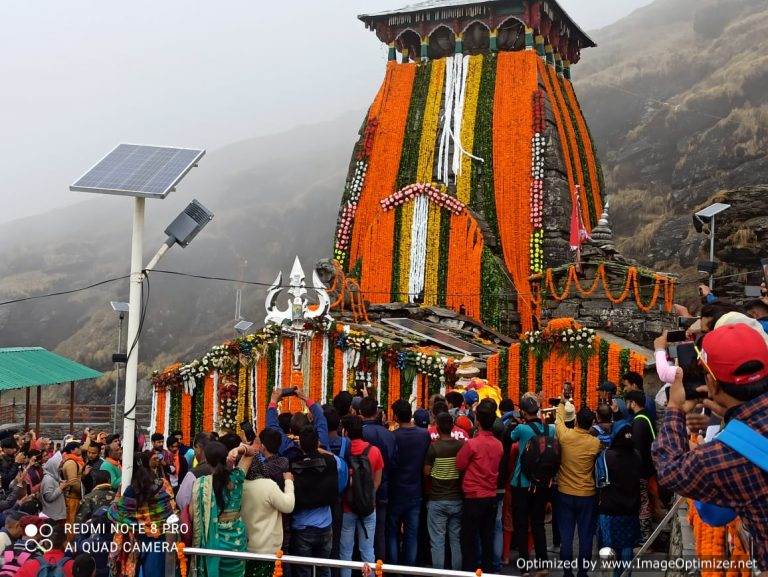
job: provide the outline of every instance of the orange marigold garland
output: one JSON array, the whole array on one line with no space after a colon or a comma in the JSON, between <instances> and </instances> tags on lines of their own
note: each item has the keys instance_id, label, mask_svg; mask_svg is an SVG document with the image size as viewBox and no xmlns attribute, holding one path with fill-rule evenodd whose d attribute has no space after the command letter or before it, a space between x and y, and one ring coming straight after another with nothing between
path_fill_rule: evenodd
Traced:
<instances>
[{"instance_id":1,"label":"orange marigold garland","mask_svg":"<svg viewBox=\"0 0 768 577\"><path fill-rule=\"evenodd\" d=\"M520 346L518 342L510 346L508 354L508 374L507 378L508 382L508 396L517 405L519 404L520 396Z\"/></svg>"},{"instance_id":2,"label":"orange marigold garland","mask_svg":"<svg viewBox=\"0 0 768 577\"><path fill-rule=\"evenodd\" d=\"M499 385L500 354L496 353L491 355L487 359L487 380L489 385L498 389Z\"/></svg>"},{"instance_id":3,"label":"orange marigold garland","mask_svg":"<svg viewBox=\"0 0 768 577\"><path fill-rule=\"evenodd\" d=\"M203 425L203 431L208 432L213 431L214 417L214 386L212 373L209 373L204 380L204 405L202 427Z\"/></svg>"},{"instance_id":4,"label":"orange marigold garland","mask_svg":"<svg viewBox=\"0 0 768 577\"><path fill-rule=\"evenodd\" d=\"M401 371L399 370L394 362L390 362L388 370L388 397L390 401L400 399L401 389ZM390 407L386 407L391 419L392 417Z\"/></svg>"},{"instance_id":5,"label":"orange marigold garland","mask_svg":"<svg viewBox=\"0 0 768 577\"><path fill-rule=\"evenodd\" d=\"M191 444L192 414L192 396L183 391L181 399L181 419L182 443L188 446Z\"/></svg>"},{"instance_id":6,"label":"orange marigold garland","mask_svg":"<svg viewBox=\"0 0 768 577\"><path fill-rule=\"evenodd\" d=\"M595 211L595 223L599 218L603 209L599 178L598 177L597 159L595 157L594 150L589 131L580 106L575 94L572 83L566 79L563 83L565 87L565 94L569 101L574 114L583 144L585 158L588 169L588 176L590 181Z\"/></svg>"},{"instance_id":7,"label":"orange marigold garland","mask_svg":"<svg viewBox=\"0 0 768 577\"><path fill-rule=\"evenodd\" d=\"M493 116L493 154L495 201L500 240L504 259L518 293L517 299L522 329L526 331L532 328L533 306L529 281L530 267L530 257L529 252L532 227L530 216L531 155L533 131L533 110L531 104L532 96L538 85L536 63L539 59L534 51L500 52L497 57L497 69Z\"/></svg>"},{"instance_id":8,"label":"orange marigold garland","mask_svg":"<svg viewBox=\"0 0 768 577\"><path fill-rule=\"evenodd\" d=\"M256 367L256 397L255 402L257 414L256 417L258 423L254 426L259 430L266 426L266 411L269 400L267 396L268 362L267 356L263 355L259 360Z\"/></svg>"},{"instance_id":9,"label":"orange marigold garland","mask_svg":"<svg viewBox=\"0 0 768 577\"><path fill-rule=\"evenodd\" d=\"M399 64L389 61L380 99L375 102L378 110L371 109L368 120L375 119L378 124L371 151L367 177L358 203L350 247L350 267L362 256L361 243L375 215L380 209L378 202L383 195L393 192L397 173L416 68L416 64Z\"/></svg>"},{"instance_id":10,"label":"orange marigold garland","mask_svg":"<svg viewBox=\"0 0 768 577\"><path fill-rule=\"evenodd\" d=\"M324 337L322 333L318 333L313 338L311 342L310 357L310 380L309 395L311 399L320 401L322 394L323 359L323 345Z\"/></svg>"},{"instance_id":11,"label":"orange marigold garland","mask_svg":"<svg viewBox=\"0 0 768 577\"><path fill-rule=\"evenodd\" d=\"M614 383L619 383L620 379L620 359L621 347L614 343L609 344L608 356L607 375L608 380Z\"/></svg>"},{"instance_id":12,"label":"orange marigold garland","mask_svg":"<svg viewBox=\"0 0 768 577\"><path fill-rule=\"evenodd\" d=\"M333 347L334 360L333 383L333 392L334 396L340 392L341 392L344 379L343 369L344 365L344 353L339 347Z\"/></svg>"},{"instance_id":13,"label":"orange marigold garland","mask_svg":"<svg viewBox=\"0 0 768 577\"><path fill-rule=\"evenodd\" d=\"M155 432L163 432L165 428L165 420L167 396L167 389L162 389L156 392L157 399L156 404L156 413Z\"/></svg>"},{"instance_id":14,"label":"orange marigold garland","mask_svg":"<svg viewBox=\"0 0 768 577\"><path fill-rule=\"evenodd\" d=\"M448 272L446 280L446 302L448 307L457 310L463 307L467 316L476 319L480 320L482 253L484 243L482 235L476 221L467 211L459 215L451 215L451 221L448 260Z\"/></svg>"},{"instance_id":15,"label":"orange marigold garland","mask_svg":"<svg viewBox=\"0 0 768 577\"><path fill-rule=\"evenodd\" d=\"M564 118L553 88L549 71L550 66L538 58L538 69L539 75L544 84L545 90L548 96L555 122L561 147L566 174L569 184L570 197L572 204L576 199L576 188L577 182L574 174L573 167Z\"/></svg>"},{"instance_id":16,"label":"orange marigold garland","mask_svg":"<svg viewBox=\"0 0 768 577\"><path fill-rule=\"evenodd\" d=\"M579 153L578 145L576 136L567 107L556 72L552 66L545 65L545 70L549 77L550 81L551 92L548 90L551 102L555 102L560 112L560 118L563 123L567 141L561 143L563 147L568 146L570 150L568 157L573 161L574 177L574 182L577 187L575 194L577 194L583 211L588 210L589 204L586 194L586 189L584 185L584 177L582 170L581 162L577 161ZM591 232L591 225L590 218L582 218L587 232Z\"/></svg>"}]
</instances>

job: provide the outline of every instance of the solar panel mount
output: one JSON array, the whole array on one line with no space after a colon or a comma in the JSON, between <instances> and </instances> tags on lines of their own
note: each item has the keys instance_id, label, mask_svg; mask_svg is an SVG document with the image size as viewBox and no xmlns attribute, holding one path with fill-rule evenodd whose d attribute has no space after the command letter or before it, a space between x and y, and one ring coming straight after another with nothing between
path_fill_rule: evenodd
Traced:
<instances>
[{"instance_id":1,"label":"solar panel mount","mask_svg":"<svg viewBox=\"0 0 768 577\"><path fill-rule=\"evenodd\" d=\"M426 340L430 341L457 352L468 355L486 355L491 352L489 349L456 337L449 333L435 328L425 323L407 318L382 318L381 322L404 331L418 336Z\"/></svg>"},{"instance_id":2,"label":"solar panel mount","mask_svg":"<svg viewBox=\"0 0 768 577\"><path fill-rule=\"evenodd\" d=\"M120 144L70 186L70 190L85 192L151 198L165 198L185 175L195 166L205 153L205 150L131 144Z\"/></svg>"}]
</instances>

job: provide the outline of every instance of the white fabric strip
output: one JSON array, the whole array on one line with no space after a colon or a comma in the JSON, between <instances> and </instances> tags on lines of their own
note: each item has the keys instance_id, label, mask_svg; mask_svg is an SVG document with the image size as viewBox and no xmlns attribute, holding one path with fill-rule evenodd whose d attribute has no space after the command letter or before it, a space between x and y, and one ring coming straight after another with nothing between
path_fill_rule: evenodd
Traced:
<instances>
[{"instance_id":1,"label":"white fabric strip","mask_svg":"<svg viewBox=\"0 0 768 577\"><path fill-rule=\"evenodd\" d=\"M429 199L424 195L419 195L414 201L413 217L411 231L411 245L409 273L409 301L414 302L424 287L424 281L426 254Z\"/></svg>"}]
</instances>

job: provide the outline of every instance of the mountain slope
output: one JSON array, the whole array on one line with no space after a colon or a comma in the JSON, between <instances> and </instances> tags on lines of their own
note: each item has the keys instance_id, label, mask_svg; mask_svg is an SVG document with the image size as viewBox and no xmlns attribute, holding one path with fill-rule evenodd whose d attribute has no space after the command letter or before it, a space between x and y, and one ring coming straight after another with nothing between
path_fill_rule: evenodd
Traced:
<instances>
[{"instance_id":1,"label":"mountain slope","mask_svg":"<svg viewBox=\"0 0 768 577\"><path fill-rule=\"evenodd\" d=\"M588 51L574 71L576 87L600 150L611 198L613 225L623 251L645 263L695 277L690 268L699 259L702 237L693 231L690 213L720 190L738 188L768 182L768 5L762 0L659 0L595 34L599 47Z\"/></svg>"},{"instance_id":2,"label":"mountain slope","mask_svg":"<svg viewBox=\"0 0 768 577\"><path fill-rule=\"evenodd\" d=\"M158 268L269 283L280 269L287 271L298 253L307 271L318 258L330 256L332 235L349 155L356 138L362 113L354 113L329 122L296 128L286 133L239 142L207 155L176 191L163 201L147 201L145 262L163 242L163 228L194 196L215 213L214 220L187 249L173 248ZM0 229L0 301L41 293L67 290L127 274L129 264L131 200L123 198L93 197L75 206L9 224ZM117 318L108 305L110 300L127 300L127 280L123 280L74 294L0 307L0 346L41 345L109 372L111 355L116 346ZM155 273L150 276L150 301L142 339L141 362L143 376L163 364L206 351L214 342L232 336L236 283L192 279ZM243 315L253 321L263 320L265 286L244 286Z\"/></svg>"}]
</instances>

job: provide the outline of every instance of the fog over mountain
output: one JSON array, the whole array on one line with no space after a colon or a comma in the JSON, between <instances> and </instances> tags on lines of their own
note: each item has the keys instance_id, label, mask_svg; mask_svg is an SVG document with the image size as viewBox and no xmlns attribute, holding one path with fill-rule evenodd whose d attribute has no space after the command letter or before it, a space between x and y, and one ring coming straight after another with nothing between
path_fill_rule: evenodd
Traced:
<instances>
[{"instance_id":1,"label":"fog over mountain","mask_svg":"<svg viewBox=\"0 0 768 577\"><path fill-rule=\"evenodd\" d=\"M68 192L67 185L120 141L206 148L211 151L241 140L282 132L299 125L328 121L351 110L365 109L377 89L386 59L386 48L356 18L357 14L401 7L412 0L298 0L274 3L249 0L208 1L204 0L133 0L129 2L105 2L101 0L5 0L0 3L0 17L7 25L0 36L0 75L3 79L0 108L4 111L0 144L0 176L3 182L1 223L79 202L87 196ZM587 30L605 25L650 0L559 0Z\"/></svg>"}]
</instances>

